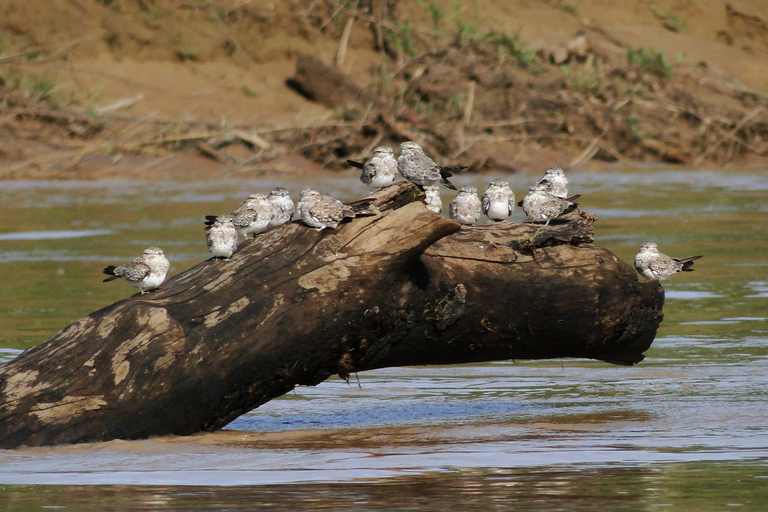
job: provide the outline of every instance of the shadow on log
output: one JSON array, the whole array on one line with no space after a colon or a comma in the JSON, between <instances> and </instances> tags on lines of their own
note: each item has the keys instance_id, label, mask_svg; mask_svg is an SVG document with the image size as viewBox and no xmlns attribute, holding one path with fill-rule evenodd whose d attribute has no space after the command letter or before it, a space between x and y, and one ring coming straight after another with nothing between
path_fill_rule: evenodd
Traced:
<instances>
[{"instance_id":1,"label":"shadow on log","mask_svg":"<svg viewBox=\"0 0 768 512\"><path fill-rule=\"evenodd\" d=\"M576 211L551 226L505 223L465 228L424 208L417 187L402 181L372 196L375 215L356 218L336 229L316 232L297 221L243 242L230 261L207 260L174 277L156 291L122 300L74 323L43 344L29 349L0 369L0 447L143 438L168 434L184 435L219 429L240 415L301 385L316 385L332 375L392 366L456 363L523 358L585 357L629 365L641 361L662 319L663 290L657 281L640 283L634 270L608 251L591 245L593 214Z\"/></svg>"}]
</instances>

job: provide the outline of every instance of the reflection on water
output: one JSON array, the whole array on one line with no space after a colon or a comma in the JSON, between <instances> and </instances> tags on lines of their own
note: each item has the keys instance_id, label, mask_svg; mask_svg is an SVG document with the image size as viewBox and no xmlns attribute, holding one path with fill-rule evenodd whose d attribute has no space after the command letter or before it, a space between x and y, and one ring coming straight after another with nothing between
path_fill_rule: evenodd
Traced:
<instances>
[{"instance_id":1,"label":"reflection on water","mask_svg":"<svg viewBox=\"0 0 768 512\"><path fill-rule=\"evenodd\" d=\"M334 484L265 485L256 487L225 486L178 487L160 484L156 486L45 486L24 485L5 487L0 495L0 507L6 510L35 510L60 507L72 510L148 510L165 511L214 510L398 510L495 511L521 509L545 510L630 511L663 509L697 511L734 509L745 511L763 511L768 499L768 472L765 466L757 463L693 463L625 466L566 465L539 469L457 469L408 475L402 474L369 482L363 477L357 482ZM733 484L724 490L722 474L732 475Z\"/></svg>"},{"instance_id":2,"label":"reflection on water","mask_svg":"<svg viewBox=\"0 0 768 512\"><path fill-rule=\"evenodd\" d=\"M584 209L597 212L596 241L630 263L641 242L656 241L663 252L677 257L704 254L692 273L678 274L666 282L665 320L645 362L629 369L591 361L504 362L446 367L397 368L364 373L349 384L334 378L314 388L302 387L237 419L223 431L184 438L170 437L141 441L0 451L0 509L149 510L240 509L390 509L505 510L517 506L555 510L647 510L659 508L764 510L768 500L768 286L768 173L644 172L570 174L569 179ZM0 361L8 360L86 314L135 292L124 283L101 283L103 266L123 263L153 244L164 248L172 262L171 276L208 257L202 226L203 215L227 212L249 193L285 185L295 197L304 186L314 186L345 199L355 199L367 191L352 175L329 177L277 177L188 182L0 182L0 296L14 298L0 302ZM482 190L491 178L464 174L455 180L458 186L472 184ZM533 178L512 175L511 184L520 197ZM518 209L512 221L524 219Z\"/></svg>"}]
</instances>

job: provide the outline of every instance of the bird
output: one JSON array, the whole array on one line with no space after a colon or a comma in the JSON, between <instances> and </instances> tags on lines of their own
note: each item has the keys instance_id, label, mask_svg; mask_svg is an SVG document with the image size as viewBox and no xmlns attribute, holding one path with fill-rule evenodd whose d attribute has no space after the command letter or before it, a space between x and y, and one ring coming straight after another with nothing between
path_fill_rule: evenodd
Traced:
<instances>
[{"instance_id":1,"label":"bird","mask_svg":"<svg viewBox=\"0 0 768 512\"><path fill-rule=\"evenodd\" d=\"M673 258L659 252L657 248L657 244L653 242L649 242L642 245L639 251L635 257L634 264L638 272L647 280L658 280L666 278L680 271L693 271L693 261L703 257L702 255L684 258Z\"/></svg>"},{"instance_id":2,"label":"bird","mask_svg":"<svg viewBox=\"0 0 768 512\"><path fill-rule=\"evenodd\" d=\"M474 224L479 218L481 211L481 202L477 195L477 189L473 186L464 186L459 191L457 196L450 202L449 209L449 214L451 219L461 224L468 225Z\"/></svg>"},{"instance_id":3,"label":"bird","mask_svg":"<svg viewBox=\"0 0 768 512\"><path fill-rule=\"evenodd\" d=\"M269 202L266 195L262 193L251 194L240 206L231 213L233 224L238 233L247 238L252 234L254 236L267 228L272 218L273 210L272 203Z\"/></svg>"},{"instance_id":4,"label":"bird","mask_svg":"<svg viewBox=\"0 0 768 512\"><path fill-rule=\"evenodd\" d=\"M250 234L256 235L268 227L273 217L273 205L264 193L259 193L251 195L229 214L238 233L248 238ZM206 229L214 224L218 216L214 215L206 215L205 220Z\"/></svg>"},{"instance_id":5,"label":"bird","mask_svg":"<svg viewBox=\"0 0 768 512\"><path fill-rule=\"evenodd\" d=\"M405 179L415 184L423 187L429 185L440 183L453 190L457 188L447 179L452 175L452 171L458 171L468 168L462 165L446 166L440 167L430 158L424 153L422 147L414 141L408 141L400 145L400 155L397 160L398 164L398 170Z\"/></svg>"},{"instance_id":6,"label":"bird","mask_svg":"<svg viewBox=\"0 0 768 512\"><path fill-rule=\"evenodd\" d=\"M515 205L515 196L507 181L503 179L499 178L492 181L485 191L482 197L482 211L487 217L496 222L504 220L513 213Z\"/></svg>"},{"instance_id":7,"label":"bird","mask_svg":"<svg viewBox=\"0 0 768 512\"><path fill-rule=\"evenodd\" d=\"M424 201L426 208L439 215L442 213L443 204L440 196L439 185L428 185L424 187L425 197Z\"/></svg>"},{"instance_id":8,"label":"bird","mask_svg":"<svg viewBox=\"0 0 768 512\"><path fill-rule=\"evenodd\" d=\"M155 247L149 247L143 252L142 256L135 258L128 263L117 267L112 265L106 267L102 272L109 276L102 282L108 282L119 278L123 278L131 285L138 288L142 295L150 290L158 288L165 280L170 264L162 249Z\"/></svg>"},{"instance_id":9,"label":"bird","mask_svg":"<svg viewBox=\"0 0 768 512\"><path fill-rule=\"evenodd\" d=\"M578 206L572 202L582 196L577 195L566 198L562 198L551 193L546 190L547 183L536 182L531 188L521 203L523 210L530 220L546 221L545 225L549 225L549 221L573 210Z\"/></svg>"},{"instance_id":10,"label":"bird","mask_svg":"<svg viewBox=\"0 0 768 512\"><path fill-rule=\"evenodd\" d=\"M351 160L347 160L348 164L362 170L360 178L361 182L367 185L373 191L389 186L397 179L398 163L394 156L394 151L389 146L379 146L374 149L372 157L364 164Z\"/></svg>"},{"instance_id":11,"label":"bird","mask_svg":"<svg viewBox=\"0 0 768 512\"><path fill-rule=\"evenodd\" d=\"M236 250L238 243L238 232L233 223L233 218L231 214L217 216L213 222L205 228L208 230L207 237L207 245L209 250L216 258L225 259L229 259Z\"/></svg>"},{"instance_id":12,"label":"bird","mask_svg":"<svg viewBox=\"0 0 768 512\"><path fill-rule=\"evenodd\" d=\"M268 224L268 227L275 227L290 222L293 216L295 205L289 194L289 191L283 187L278 187L271 191L267 197L267 199L272 206L272 215Z\"/></svg>"},{"instance_id":13,"label":"bird","mask_svg":"<svg viewBox=\"0 0 768 512\"><path fill-rule=\"evenodd\" d=\"M308 225L320 231L326 228L336 229L343 219L348 217L352 218L356 216L354 210L340 201L326 194L324 194L314 189L304 189L301 194L300 200L297 208L301 215L301 219Z\"/></svg>"},{"instance_id":14,"label":"bird","mask_svg":"<svg viewBox=\"0 0 768 512\"><path fill-rule=\"evenodd\" d=\"M544 186L543 190L561 198L566 198L568 195L568 181L562 168L556 166L552 166L546 171L544 175L536 184Z\"/></svg>"}]
</instances>

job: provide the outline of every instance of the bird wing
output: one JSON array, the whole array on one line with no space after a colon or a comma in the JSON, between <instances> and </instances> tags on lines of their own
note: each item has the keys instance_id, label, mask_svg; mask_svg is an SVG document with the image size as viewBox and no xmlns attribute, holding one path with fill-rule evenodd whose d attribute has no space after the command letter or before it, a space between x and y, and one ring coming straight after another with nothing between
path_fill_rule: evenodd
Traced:
<instances>
[{"instance_id":1,"label":"bird wing","mask_svg":"<svg viewBox=\"0 0 768 512\"><path fill-rule=\"evenodd\" d=\"M136 283L141 281L150 275L151 269L149 265L141 258L134 258L132 261L125 265L115 269L115 274L129 282Z\"/></svg>"}]
</instances>

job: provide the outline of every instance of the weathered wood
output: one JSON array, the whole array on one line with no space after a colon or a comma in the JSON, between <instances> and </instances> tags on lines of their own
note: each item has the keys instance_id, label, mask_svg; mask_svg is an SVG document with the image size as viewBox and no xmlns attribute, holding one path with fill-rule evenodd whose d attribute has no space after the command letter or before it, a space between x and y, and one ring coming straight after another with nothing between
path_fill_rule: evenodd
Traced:
<instances>
[{"instance_id":1,"label":"weathered wood","mask_svg":"<svg viewBox=\"0 0 768 512\"><path fill-rule=\"evenodd\" d=\"M242 243L230 261L209 260L181 273L150 294L132 296L87 316L0 368L0 446L41 445L192 433L219 429L242 414L300 385L316 385L330 376L383 367L525 358L586 357L622 364L635 364L652 342L662 317L663 290L657 282L639 282L633 269L606 250L591 245L593 215L577 211L549 226L507 223L465 228L424 208L414 185L400 182L373 196L374 215L355 218L336 229L316 232L297 221Z\"/></svg>"}]
</instances>

